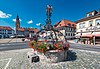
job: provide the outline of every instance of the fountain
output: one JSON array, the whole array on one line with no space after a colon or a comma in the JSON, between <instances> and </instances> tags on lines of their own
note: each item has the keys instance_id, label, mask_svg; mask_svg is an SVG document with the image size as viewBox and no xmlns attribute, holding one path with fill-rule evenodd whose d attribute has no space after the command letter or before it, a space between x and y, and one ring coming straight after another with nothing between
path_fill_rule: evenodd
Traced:
<instances>
[{"instance_id":1,"label":"fountain","mask_svg":"<svg viewBox=\"0 0 100 69\"><path fill-rule=\"evenodd\" d=\"M52 10L52 6L48 5L47 4L46 13L47 17L46 21L46 25L43 26L42 24L41 27L42 27L40 31L35 35L34 40L29 43L29 46L35 50L33 51L38 51L36 52L44 54L45 58L46 56L46 61L51 62L60 62L64 60L66 60L67 56L67 51L69 48L69 44L64 37L62 33L54 28L51 24L51 20L50 17L51 19ZM62 36L63 36L63 38L59 37ZM41 55L40 58L41 60Z\"/></svg>"}]
</instances>

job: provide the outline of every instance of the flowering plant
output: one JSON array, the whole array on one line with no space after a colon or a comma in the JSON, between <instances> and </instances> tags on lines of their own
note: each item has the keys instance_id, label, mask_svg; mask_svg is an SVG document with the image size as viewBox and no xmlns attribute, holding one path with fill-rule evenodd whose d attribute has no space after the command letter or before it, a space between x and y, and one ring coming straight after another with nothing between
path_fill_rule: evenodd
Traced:
<instances>
[{"instance_id":1,"label":"flowering plant","mask_svg":"<svg viewBox=\"0 0 100 69\"><path fill-rule=\"evenodd\" d=\"M37 41L38 42L35 41L33 41L29 43L29 46L35 50L37 50L39 52L46 52L46 46L47 44L46 43Z\"/></svg>"},{"instance_id":2,"label":"flowering plant","mask_svg":"<svg viewBox=\"0 0 100 69\"><path fill-rule=\"evenodd\" d=\"M63 50L63 48L62 44L63 46L62 42L56 42L55 44L54 42L54 47L55 45L56 49L61 50Z\"/></svg>"},{"instance_id":3,"label":"flowering plant","mask_svg":"<svg viewBox=\"0 0 100 69\"><path fill-rule=\"evenodd\" d=\"M46 51L51 50L68 50L70 46L69 43L64 44L63 42L56 42L53 44L47 44L47 42L39 41L35 42L37 41L33 41L29 43L29 46L35 50L37 50L39 52L45 53Z\"/></svg>"}]
</instances>

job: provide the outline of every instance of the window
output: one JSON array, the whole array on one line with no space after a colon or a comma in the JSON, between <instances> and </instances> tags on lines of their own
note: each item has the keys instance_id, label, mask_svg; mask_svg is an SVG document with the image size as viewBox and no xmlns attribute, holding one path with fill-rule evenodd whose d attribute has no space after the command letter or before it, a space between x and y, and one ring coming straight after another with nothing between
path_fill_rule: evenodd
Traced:
<instances>
[{"instance_id":1,"label":"window","mask_svg":"<svg viewBox=\"0 0 100 69\"><path fill-rule=\"evenodd\" d=\"M71 32L71 27L70 30Z\"/></svg>"},{"instance_id":2,"label":"window","mask_svg":"<svg viewBox=\"0 0 100 69\"><path fill-rule=\"evenodd\" d=\"M67 37L67 32L66 35Z\"/></svg>"},{"instance_id":3,"label":"window","mask_svg":"<svg viewBox=\"0 0 100 69\"><path fill-rule=\"evenodd\" d=\"M93 16L95 14L93 13L89 13L88 12L87 17Z\"/></svg>"},{"instance_id":4,"label":"window","mask_svg":"<svg viewBox=\"0 0 100 69\"><path fill-rule=\"evenodd\" d=\"M72 24L72 27L74 27L74 24Z\"/></svg>"},{"instance_id":5,"label":"window","mask_svg":"<svg viewBox=\"0 0 100 69\"><path fill-rule=\"evenodd\" d=\"M68 26L71 26L71 24L68 24Z\"/></svg>"},{"instance_id":6,"label":"window","mask_svg":"<svg viewBox=\"0 0 100 69\"><path fill-rule=\"evenodd\" d=\"M89 14L87 14L87 17L89 17Z\"/></svg>"},{"instance_id":7,"label":"window","mask_svg":"<svg viewBox=\"0 0 100 69\"><path fill-rule=\"evenodd\" d=\"M100 25L100 19L97 19L96 21L96 25Z\"/></svg>"},{"instance_id":8,"label":"window","mask_svg":"<svg viewBox=\"0 0 100 69\"><path fill-rule=\"evenodd\" d=\"M72 32L71 35L72 37Z\"/></svg>"},{"instance_id":9,"label":"window","mask_svg":"<svg viewBox=\"0 0 100 69\"><path fill-rule=\"evenodd\" d=\"M79 25L79 28L81 28L82 24L81 26L81 22Z\"/></svg>"},{"instance_id":10,"label":"window","mask_svg":"<svg viewBox=\"0 0 100 69\"><path fill-rule=\"evenodd\" d=\"M80 23L79 26L79 28L85 28L85 23Z\"/></svg>"},{"instance_id":11,"label":"window","mask_svg":"<svg viewBox=\"0 0 100 69\"><path fill-rule=\"evenodd\" d=\"M70 36L70 33L68 33L68 36Z\"/></svg>"},{"instance_id":12,"label":"window","mask_svg":"<svg viewBox=\"0 0 100 69\"><path fill-rule=\"evenodd\" d=\"M68 28L68 32L70 29L71 28Z\"/></svg>"},{"instance_id":13,"label":"window","mask_svg":"<svg viewBox=\"0 0 100 69\"><path fill-rule=\"evenodd\" d=\"M89 25L92 26L93 26L93 21L89 21Z\"/></svg>"},{"instance_id":14,"label":"window","mask_svg":"<svg viewBox=\"0 0 100 69\"><path fill-rule=\"evenodd\" d=\"M71 30L69 31L72 31L72 27Z\"/></svg>"},{"instance_id":15,"label":"window","mask_svg":"<svg viewBox=\"0 0 100 69\"><path fill-rule=\"evenodd\" d=\"M83 28L85 28L85 23L83 23Z\"/></svg>"},{"instance_id":16,"label":"window","mask_svg":"<svg viewBox=\"0 0 100 69\"><path fill-rule=\"evenodd\" d=\"M73 33L73 36L75 36L75 33Z\"/></svg>"}]
</instances>

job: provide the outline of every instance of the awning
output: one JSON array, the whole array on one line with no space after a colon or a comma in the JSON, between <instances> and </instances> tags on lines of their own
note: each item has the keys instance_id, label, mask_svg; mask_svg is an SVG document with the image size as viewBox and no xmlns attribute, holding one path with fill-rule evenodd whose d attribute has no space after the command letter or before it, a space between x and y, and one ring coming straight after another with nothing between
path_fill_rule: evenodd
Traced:
<instances>
[{"instance_id":1,"label":"awning","mask_svg":"<svg viewBox=\"0 0 100 69\"><path fill-rule=\"evenodd\" d=\"M89 34L85 34L85 35L80 36L82 37L91 38L95 35Z\"/></svg>"},{"instance_id":2,"label":"awning","mask_svg":"<svg viewBox=\"0 0 100 69\"><path fill-rule=\"evenodd\" d=\"M78 37L76 36L81 36L81 34L79 33L74 36Z\"/></svg>"},{"instance_id":3,"label":"awning","mask_svg":"<svg viewBox=\"0 0 100 69\"><path fill-rule=\"evenodd\" d=\"M96 34L93 36L100 37L100 34Z\"/></svg>"},{"instance_id":4,"label":"awning","mask_svg":"<svg viewBox=\"0 0 100 69\"><path fill-rule=\"evenodd\" d=\"M93 32L92 34L97 37L100 37L100 32Z\"/></svg>"}]
</instances>

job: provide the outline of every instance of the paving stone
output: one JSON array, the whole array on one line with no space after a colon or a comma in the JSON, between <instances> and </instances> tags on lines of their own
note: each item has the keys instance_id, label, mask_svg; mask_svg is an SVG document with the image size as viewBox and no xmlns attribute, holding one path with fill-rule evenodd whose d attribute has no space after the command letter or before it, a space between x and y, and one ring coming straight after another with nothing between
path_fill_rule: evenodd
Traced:
<instances>
[{"instance_id":1,"label":"paving stone","mask_svg":"<svg viewBox=\"0 0 100 69\"><path fill-rule=\"evenodd\" d=\"M69 56L68 55L68 60L62 62L56 63L49 63L45 62L45 59L43 59L39 62L35 63L34 62L32 66L28 64L30 63L29 62L27 58L27 52L32 50L30 49L22 49L18 50L4 51L0 52L0 60L3 59L12 58L11 62L9 64L8 69L100 69L100 53L96 53L83 51L77 50L74 49L68 52ZM1 61L0 63L0 69L2 69L7 62L5 61L3 61L4 65L3 65Z\"/></svg>"}]
</instances>

